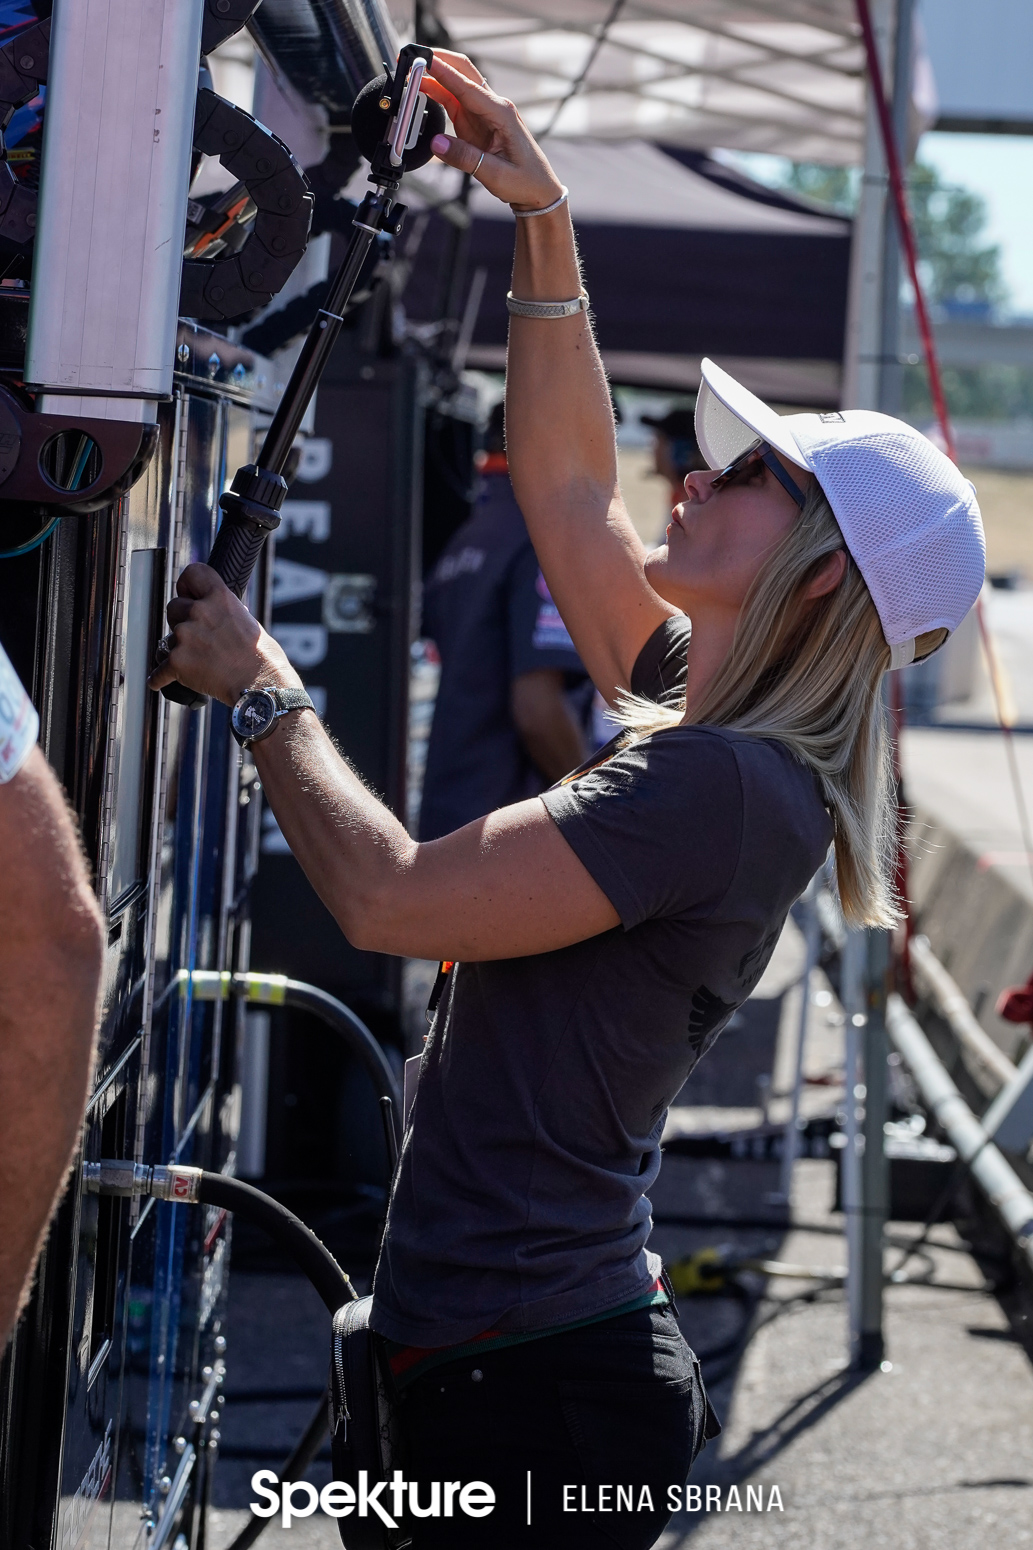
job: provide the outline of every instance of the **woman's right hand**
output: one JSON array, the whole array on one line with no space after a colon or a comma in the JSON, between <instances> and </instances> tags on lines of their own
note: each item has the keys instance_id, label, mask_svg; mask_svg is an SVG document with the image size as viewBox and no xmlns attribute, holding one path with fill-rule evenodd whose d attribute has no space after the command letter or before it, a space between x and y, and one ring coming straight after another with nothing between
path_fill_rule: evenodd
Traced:
<instances>
[{"instance_id":1,"label":"woman's right hand","mask_svg":"<svg viewBox=\"0 0 1033 1550\"><path fill-rule=\"evenodd\" d=\"M432 150L441 160L463 172L474 174L487 190L518 209L539 209L554 202L562 193L562 185L513 104L493 92L470 59L458 53L435 49L429 76L424 78L423 91L444 107L456 129L456 136L438 135L432 141Z\"/></svg>"}]
</instances>

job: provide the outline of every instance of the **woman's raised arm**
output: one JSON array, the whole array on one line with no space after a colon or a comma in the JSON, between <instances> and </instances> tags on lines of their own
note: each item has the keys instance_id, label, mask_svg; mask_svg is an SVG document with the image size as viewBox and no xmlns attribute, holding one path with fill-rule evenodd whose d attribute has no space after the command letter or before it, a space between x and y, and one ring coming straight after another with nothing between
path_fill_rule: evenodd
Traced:
<instances>
[{"instance_id":1,"label":"woman's raised arm","mask_svg":"<svg viewBox=\"0 0 1033 1550\"><path fill-rule=\"evenodd\" d=\"M627 515L618 487L615 437L609 391L586 312L559 319L511 318L506 391L507 448L513 485L551 593L589 673L607 700L628 686L635 659L652 632L677 610L660 599L644 578L644 548ZM563 190L513 105L491 93L466 57L436 52L429 89L446 107L458 132L433 143L444 162L476 175L486 188L519 210L551 205ZM518 219L512 288L515 296L527 300L569 300L580 294L581 280L568 204L549 214Z\"/></svg>"}]
</instances>

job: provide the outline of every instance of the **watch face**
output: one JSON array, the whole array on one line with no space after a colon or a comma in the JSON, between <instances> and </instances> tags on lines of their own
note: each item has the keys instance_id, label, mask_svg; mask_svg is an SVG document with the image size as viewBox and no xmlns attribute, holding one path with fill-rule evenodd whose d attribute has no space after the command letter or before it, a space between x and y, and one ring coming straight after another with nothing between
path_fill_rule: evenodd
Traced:
<instances>
[{"instance_id":1,"label":"watch face","mask_svg":"<svg viewBox=\"0 0 1033 1550\"><path fill-rule=\"evenodd\" d=\"M276 721L278 708L273 695L266 690L256 689L244 694L234 708L232 716L233 730L240 739L250 741L260 740L269 734Z\"/></svg>"}]
</instances>

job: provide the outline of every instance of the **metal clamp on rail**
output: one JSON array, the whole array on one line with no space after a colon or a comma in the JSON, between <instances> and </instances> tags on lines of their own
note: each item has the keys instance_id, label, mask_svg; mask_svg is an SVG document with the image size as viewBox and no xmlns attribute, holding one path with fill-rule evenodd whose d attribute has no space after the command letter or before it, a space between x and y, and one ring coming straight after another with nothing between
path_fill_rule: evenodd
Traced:
<instances>
[{"instance_id":1,"label":"metal clamp on rail","mask_svg":"<svg viewBox=\"0 0 1033 1550\"><path fill-rule=\"evenodd\" d=\"M165 1200L192 1203L198 1202L202 1173L202 1169L184 1165L150 1166L124 1161L104 1159L99 1162L86 1162L83 1166L84 1186L87 1192L105 1195L126 1196L146 1195Z\"/></svg>"}]
</instances>

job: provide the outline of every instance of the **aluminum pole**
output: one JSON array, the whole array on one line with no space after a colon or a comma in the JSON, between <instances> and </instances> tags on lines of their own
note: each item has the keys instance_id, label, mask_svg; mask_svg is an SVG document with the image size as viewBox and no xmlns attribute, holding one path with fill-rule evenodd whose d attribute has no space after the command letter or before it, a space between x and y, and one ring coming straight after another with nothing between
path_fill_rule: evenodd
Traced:
<instances>
[{"instance_id":1,"label":"aluminum pole","mask_svg":"<svg viewBox=\"0 0 1033 1550\"><path fill-rule=\"evenodd\" d=\"M883 1239L889 1199L889 1174L884 1142L884 1128L888 1113L888 1044L886 1026L886 1009L890 963L890 940L888 931L877 929L867 932L865 1021L861 1039L864 1069L864 1145L861 1159L860 1266L859 1316L854 1364L864 1371L879 1367L885 1356L883 1325Z\"/></svg>"},{"instance_id":2,"label":"aluminum pole","mask_svg":"<svg viewBox=\"0 0 1033 1550\"><path fill-rule=\"evenodd\" d=\"M849 930L842 950L840 998L845 1015L845 1145L842 1155L841 1202L845 1218L847 1258L848 1349L850 1366L860 1366L862 1305L862 1206L861 1152L864 1091L861 1052L861 1034L866 1022L865 999L867 936L862 930Z\"/></svg>"},{"instance_id":3,"label":"aluminum pole","mask_svg":"<svg viewBox=\"0 0 1033 1550\"><path fill-rule=\"evenodd\" d=\"M880 408L883 307L882 303L886 224L888 209L888 177L875 102L870 81L867 90L863 170L860 201L853 225L846 334L841 402L844 408ZM870 7L877 45L885 67L892 59L897 0L871 0Z\"/></svg>"},{"instance_id":4,"label":"aluminum pole","mask_svg":"<svg viewBox=\"0 0 1033 1550\"><path fill-rule=\"evenodd\" d=\"M819 955L821 938L820 921L816 904L818 881L816 876L811 881L801 901L804 914L805 963L800 986L801 997L798 1024L798 1034L790 1112L784 1131L778 1198L789 1204L791 1200L792 1177L798 1142L798 1126L803 1079L803 1068L812 979Z\"/></svg>"},{"instance_id":5,"label":"aluminum pole","mask_svg":"<svg viewBox=\"0 0 1033 1550\"><path fill-rule=\"evenodd\" d=\"M889 997L887 1022L891 1039L907 1064L930 1111L1004 1223L1029 1269L1033 1269L1033 1196L986 1133L943 1066L918 1023L898 996Z\"/></svg>"},{"instance_id":6,"label":"aluminum pole","mask_svg":"<svg viewBox=\"0 0 1033 1550\"><path fill-rule=\"evenodd\" d=\"M883 222L884 245L881 287L881 338L879 380L879 408L885 413L899 417L903 402L903 367L900 356L900 291L901 269L900 235L896 218L890 213ZM914 50L914 0L896 0L896 15L894 24L892 126L901 165L906 167L909 161L910 115Z\"/></svg>"}]
</instances>

